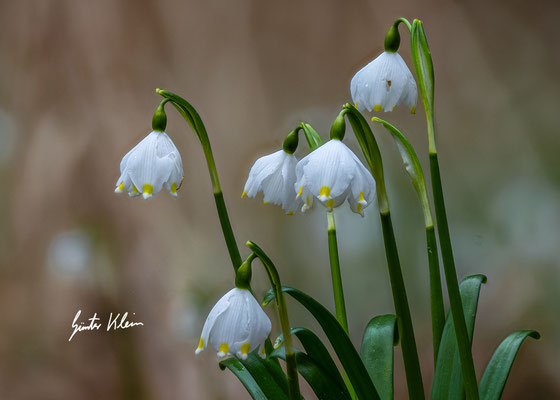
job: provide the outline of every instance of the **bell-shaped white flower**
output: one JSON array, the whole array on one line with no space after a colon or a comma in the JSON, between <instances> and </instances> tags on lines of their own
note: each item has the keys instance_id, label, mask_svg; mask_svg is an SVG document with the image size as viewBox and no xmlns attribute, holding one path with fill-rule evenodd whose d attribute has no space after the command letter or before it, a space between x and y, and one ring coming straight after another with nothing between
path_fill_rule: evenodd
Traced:
<instances>
[{"instance_id":1,"label":"bell-shaped white flower","mask_svg":"<svg viewBox=\"0 0 560 400\"><path fill-rule=\"evenodd\" d=\"M264 358L264 343L271 331L271 322L259 304L250 291L246 289L234 288L223 296L211 310L204 325L198 347L194 353L198 354L203 351L209 344L216 349L218 358L228 355L235 355L242 359L246 359L249 352L262 346L260 354Z\"/></svg>"},{"instance_id":2,"label":"bell-shaped white flower","mask_svg":"<svg viewBox=\"0 0 560 400\"><path fill-rule=\"evenodd\" d=\"M120 193L126 190L131 197L141 195L146 199L159 192L164 184L171 195L176 196L183 179L183 169L181 157L175 145L166 133L161 131L153 131L124 156L120 164L120 171L121 175L117 181L115 192Z\"/></svg>"},{"instance_id":3,"label":"bell-shaped white flower","mask_svg":"<svg viewBox=\"0 0 560 400\"><path fill-rule=\"evenodd\" d=\"M259 158L251 168L248 179L245 185L242 197L246 196L252 198L262 191L264 196L263 200L265 204L269 203L280 205L288 215L292 215L296 209L300 207L302 202L296 195L294 188L296 177L295 171L297 163L297 159L293 154L289 154L283 149L272 154Z\"/></svg>"},{"instance_id":4,"label":"bell-shaped white flower","mask_svg":"<svg viewBox=\"0 0 560 400\"><path fill-rule=\"evenodd\" d=\"M417 90L416 83L409 69L403 59L398 53L385 51L355 74L351 81L351 96L357 108L362 112L365 108L369 111L391 111L398 105L403 105L409 108L411 113L415 113L417 98Z\"/></svg>"},{"instance_id":5,"label":"bell-shaped white flower","mask_svg":"<svg viewBox=\"0 0 560 400\"><path fill-rule=\"evenodd\" d=\"M340 206L347 199L353 212L358 213L363 216L363 210L374 201L376 184L370 172L350 149L341 141L337 139L332 139L301 160L296 167L297 180L295 186L297 196L305 201L303 212L312 205L313 198L316 198L329 209Z\"/></svg>"}]
</instances>

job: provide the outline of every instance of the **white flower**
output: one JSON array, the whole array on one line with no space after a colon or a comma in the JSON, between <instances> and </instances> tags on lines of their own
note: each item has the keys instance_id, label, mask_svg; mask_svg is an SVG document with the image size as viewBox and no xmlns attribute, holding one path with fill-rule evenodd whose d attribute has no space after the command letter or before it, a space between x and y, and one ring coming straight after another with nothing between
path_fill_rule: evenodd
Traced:
<instances>
[{"instance_id":1,"label":"white flower","mask_svg":"<svg viewBox=\"0 0 560 400\"><path fill-rule=\"evenodd\" d=\"M357 108L362 112L365 108L369 111L391 111L398 105L404 105L408 107L411 113L415 113L417 98L417 89L415 81L410 71L401 56L398 53L384 52L368 64L355 74L351 81L351 96Z\"/></svg>"},{"instance_id":2,"label":"white flower","mask_svg":"<svg viewBox=\"0 0 560 400\"><path fill-rule=\"evenodd\" d=\"M265 204L270 203L281 205L288 215L292 215L297 208L301 205L302 201L296 198L296 193L294 187L296 176L295 172L297 161L296 157L292 154L288 154L283 149L272 154L259 158L251 168L248 179L245 185L242 197L247 196L251 198L255 197L257 193L262 191L264 196L263 200Z\"/></svg>"},{"instance_id":3,"label":"white flower","mask_svg":"<svg viewBox=\"0 0 560 400\"><path fill-rule=\"evenodd\" d=\"M216 349L218 357L224 357L228 355L236 355L242 359L246 359L250 351L262 346L260 355L264 357L264 343L271 330L271 321L248 289L234 288L223 296L211 310L204 325L198 347L194 353L199 354L209 344Z\"/></svg>"},{"instance_id":4,"label":"white flower","mask_svg":"<svg viewBox=\"0 0 560 400\"><path fill-rule=\"evenodd\" d=\"M337 139L332 139L301 160L297 165L296 169L297 181L294 188L298 191L297 197L304 197L305 203L302 212L311 207L314 197L330 209L340 206L347 198L351 209L351 210L363 216L363 210L374 200L375 192L375 182L371 174L352 151L341 141Z\"/></svg>"},{"instance_id":5,"label":"white flower","mask_svg":"<svg viewBox=\"0 0 560 400\"><path fill-rule=\"evenodd\" d=\"M121 175L117 181L115 192L120 193L126 190L131 197L142 194L145 200L160 191L164 184L172 196L177 196L177 191L180 187L183 177L183 169L181 157L175 145L165 132L153 131L124 156L120 164Z\"/></svg>"}]
</instances>

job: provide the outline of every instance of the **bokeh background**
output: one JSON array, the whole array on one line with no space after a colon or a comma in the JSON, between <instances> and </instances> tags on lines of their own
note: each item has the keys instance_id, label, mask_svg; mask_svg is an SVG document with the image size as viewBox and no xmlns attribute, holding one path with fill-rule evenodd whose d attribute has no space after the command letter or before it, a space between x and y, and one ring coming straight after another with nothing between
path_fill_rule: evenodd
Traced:
<instances>
[{"instance_id":1,"label":"bokeh background","mask_svg":"<svg viewBox=\"0 0 560 400\"><path fill-rule=\"evenodd\" d=\"M240 399L249 397L232 373L219 371L213 350L193 356L202 325L213 303L233 285L233 274L216 215L207 171L198 141L181 118L170 107L168 131L182 154L186 178L177 200L162 192L147 202L113 194L120 158L149 131L152 114L160 99L153 90L159 86L183 95L198 109L208 128L233 226L240 246L249 238L262 245L278 266L284 283L300 288L333 309L324 211L319 207L307 215L284 216L280 209L240 195L250 167L257 157L278 150L284 136L299 122L308 121L325 137L342 104L349 101L349 81L357 70L381 51L385 32L397 16L423 19L435 63L438 145L452 238L460 277L475 273L487 274L488 282L482 290L474 341L474 356L479 378L497 344L514 329L539 329L543 341L528 340L520 351L503 398L509 399L548 399L560 397L560 289L560 194L559 131L560 54L557 35L558 1L498 1L306 2L144 0L140 1L6 0L0 2L0 301L0 397L6 399ZM351 334L356 345L370 317L393 311L378 216L373 205L362 219L343 206L336 215ZM422 214L393 142L380 128L374 129L383 153L394 222L428 391L433 373L426 258ZM79 309L84 317L127 311L146 325L125 331L78 333L70 343L71 322ZM427 171L427 142L423 112L413 115L398 109L383 116L407 132ZM318 328L296 303L289 303L293 324ZM406 398L400 355L397 349L396 398ZM260 296L269 288L263 272L256 268L253 287ZM401 53L410 66L409 41L403 30ZM356 141L349 133L347 143L357 151ZM307 154L302 145L296 155Z\"/></svg>"}]
</instances>

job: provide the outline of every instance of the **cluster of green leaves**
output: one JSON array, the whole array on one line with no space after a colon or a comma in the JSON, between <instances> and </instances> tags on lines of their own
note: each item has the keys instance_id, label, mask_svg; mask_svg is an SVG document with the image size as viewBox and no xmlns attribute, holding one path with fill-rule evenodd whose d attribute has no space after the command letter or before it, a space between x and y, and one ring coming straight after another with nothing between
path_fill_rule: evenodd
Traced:
<instances>
[{"instance_id":1,"label":"cluster of green leaves","mask_svg":"<svg viewBox=\"0 0 560 400\"><path fill-rule=\"evenodd\" d=\"M309 311L318 322L338 359L341 370L317 335L307 328L293 328L291 332L301 343L302 349L296 351L297 367L300 374L307 382L319 399L376 399L389 400L394 398L393 370L394 366L394 347L399 343L395 315L376 316L368 324L363 335L360 354L356 349L332 313L309 295L290 287L283 287L283 291L292 297ZM262 359L253 351L246 360L230 358L220 363L222 369L228 368L236 375L254 399L287 399L288 381L277 360L285 357L281 336L273 349L267 348L267 359ZM456 337L453 327L453 314L449 312L446 319L437 360L432 388L431 399L464 399L464 392ZM479 386L480 398L486 400L500 399L514 360L523 341L528 337L539 339L537 331L525 330L510 334L498 347L487 366ZM470 338L473 334L480 290L486 278L483 274L466 277L459 285ZM271 289L266 295L263 304L268 304L276 297ZM348 377L346 383L343 374Z\"/></svg>"}]
</instances>

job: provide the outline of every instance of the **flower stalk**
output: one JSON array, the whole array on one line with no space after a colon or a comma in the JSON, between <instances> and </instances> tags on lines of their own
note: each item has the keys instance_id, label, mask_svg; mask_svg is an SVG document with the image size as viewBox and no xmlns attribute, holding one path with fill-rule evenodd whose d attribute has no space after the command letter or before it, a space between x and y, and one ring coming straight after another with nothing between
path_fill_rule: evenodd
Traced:
<instances>
[{"instance_id":1,"label":"flower stalk","mask_svg":"<svg viewBox=\"0 0 560 400\"><path fill-rule=\"evenodd\" d=\"M386 193L381 155L377 143L367 122L356 107L346 103L341 113L346 115L351 124L356 137L361 147L371 172L377 184L377 196L389 274L398 326L409 395L410 399L425 399L420 366L411 315L409 306L393 228L391 218L388 198Z\"/></svg>"},{"instance_id":2,"label":"flower stalk","mask_svg":"<svg viewBox=\"0 0 560 400\"><path fill-rule=\"evenodd\" d=\"M442 257L456 336L458 345L465 391L468 400L477 400L479 396L470 340L468 335L453 254L446 212L435 140L434 111L434 71L430 52L421 21L414 20L411 33L411 46L414 66L418 77L420 93L423 103L426 116L429 147L430 173L432 180L432 187L438 234L440 241Z\"/></svg>"},{"instance_id":3,"label":"flower stalk","mask_svg":"<svg viewBox=\"0 0 560 400\"><path fill-rule=\"evenodd\" d=\"M209 172L218 215L223 233L234 270L237 271L242 261L230 221L222 191L212 150L206 129L197 111L186 100L179 96L170 92L157 88L156 92L171 102L195 132L202 146Z\"/></svg>"},{"instance_id":4,"label":"flower stalk","mask_svg":"<svg viewBox=\"0 0 560 400\"><path fill-rule=\"evenodd\" d=\"M284 341L286 360L286 366L288 378L289 400L300 400L300 394L296 358L293 348L290 325L289 321L287 308L278 271L271 260L259 246L249 240L246 244L249 249L260 259L269 279L275 294Z\"/></svg>"},{"instance_id":5,"label":"flower stalk","mask_svg":"<svg viewBox=\"0 0 560 400\"><path fill-rule=\"evenodd\" d=\"M338 321L348 335L348 324L342 282L339 260L336 230L334 215L334 210L327 211L328 227L328 237L329 255L331 270L336 317Z\"/></svg>"}]
</instances>

